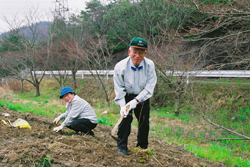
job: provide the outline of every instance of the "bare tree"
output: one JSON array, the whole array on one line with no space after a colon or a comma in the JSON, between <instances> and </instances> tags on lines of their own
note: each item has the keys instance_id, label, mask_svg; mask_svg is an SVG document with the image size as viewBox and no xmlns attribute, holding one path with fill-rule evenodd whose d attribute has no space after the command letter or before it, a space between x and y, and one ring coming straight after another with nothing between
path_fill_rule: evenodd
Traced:
<instances>
[{"instance_id":1,"label":"bare tree","mask_svg":"<svg viewBox=\"0 0 250 167\"><path fill-rule=\"evenodd\" d=\"M96 38L95 38L91 36L87 36L89 37L81 40L84 41L88 41L87 43L83 44L79 42L75 41L73 41L69 44L70 43L65 43L65 47L68 51L71 56L77 56L81 62L82 63L84 64L84 68L92 73L94 78L99 82L99 86L106 101L106 105L108 106L110 101L110 97L113 90L113 88L108 80L107 76L111 68L112 70L114 65L113 65L112 61L113 53L114 46L109 45L106 35L102 36L96 33ZM104 74L99 72L102 70L106 71Z\"/></svg>"},{"instance_id":2,"label":"bare tree","mask_svg":"<svg viewBox=\"0 0 250 167\"><path fill-rule=\"evenodd\" d=\"M69 73L66 72L69 70L67 66L68 64L69 59L67 55L66 56L66 51L63 47L62 45L54 45L54 43L51 45L53 46L50 51L51 54L49 64L48 70L51 70L51 74L53 77L58 83L60 87L60 88L64 87L66 82L69 78Z\"/></svg>"},{"instance_id":3,"label":"bare tree","mask_svg":"<svg viewBox=\"0 0 250 167\"><path fill-rule=\"evenodd\" d=\"M226 1L215 3L211 3L197 0L191 3L186 1L181 2L177 1L167 1L170 3L181 6L184 8L189 8L193 14L186 20L186 24L176 33L170 35L177 40L185 41L191 44L196 45L199 49L197 56L203 57L204 61L204 68L211 69L226 69L224 70L233 69L249 69L250 65L250 61L249 57L250 53L249 42L250 33L249 20L250 22L249 2L248 0L232 1Z\"/></svg>"},{"instance_id":4,"label":"bare tree","mask_svg":"<svg viewBox=\"0 0 250 167\"><path fill-rule=\"evenodd\" d=\"M26 78L28 77L26 72L22 68L22 67L16 65L19 63L15 62L19 60L17 59L19 55L18 52L11 51L13 52L5 52L1 54L0 64L1 68L2 69L6 70L8 73L12 78L20 80L21 84L21 92L23 92L23 84L24 78Z\"/></svg>"},{"instance_id":5,"label":"bare tree","mask_svg":"<svg viewBox=\"0 0 250 167\"><path fill-rule=\"evenodd\" d=\"M187 81L191 81L195 73L191 71L218 69L249 69L250 64L249 53L249 22L249 2L245 0L239 1L231 1L223 2L218 4L204 3L204 1L167 1L167 3L177 9L177 7L184 11L188 10L190 14L184 15L176 15L175 22L177 23L174 30L172 26L161 27L162 32L160 38L157 36L150 40L153 48L148 50L155 61L158 77L164 82L169 85L170 91L167 92L174 92L175 100L175 115L179 114L178 110L179 100L178 100L185 91L187 87ZM165 71L169 71L167 75Z\"/></svg>"},{"instance_id":6,"label":"bare tree","mask_svg":"<svg viewBox=\"0 0 250 167\"><path fill-rule=\"evenodd\" d=\"M193 12L187 19L185 24L175 33L166 32L168 42L173 42L171 41L186 43L184 44L195 49L191 50L190 54L197 58L200 65L193 69L200 70L222 69L227 70L248 70L250 66L250 55L249 40L250 26L249 28L250 15L249 11L250 7L249 1L245 0L235 1L237 0L229 1L219 1L215 4L198 0L191 3L188 1L167 1L167 2L189 9ZM197 111L198 115L202 116L207 122L226 132L224 135L229 133L240 137L232 140L249 140L249 129L237 129L230 124L223 124L221 118L226 115L218 113L218 109L221 113L220 103L224 100L214 98L207 95L200 96L191 91L195 103L192 109ZM225 122L233 122L234 118L229 116L232 113L228 113L229 119ZM238 121L237 124L243 127L245 122ZM230 136L224 139L227 140L231 140ZM248 121L249 123L249 117L245 116ZM229 99L226 104L230 102ZM232 111L237 113L239 111Z\"/></svg>"},{"instance_id":7,"label":"bare tree","mask_svg":"<svg viewBox=\"0 0 250 167\"><path fill-rule=\"evenodd\" d=\"M158 85L163 83L162 88L165 87L164 94L167 96L171 94L174 96L175 105L175 116L179 116L179 110L180 102L181 98L184 93L188 93L189 85L197 72L196 73L197 68L199 70L202 65L200 63L200 59L193 54L196 48L192 48L188 47L185 43L169 43L162 41L161 44L154 45L150 45L147 56L154 60L156 67L156 71L158 78ZM156 93L163 93L162 91L157 91L158 87L156 85ZM168 85L168 87L165 86Z\"/></svg>"},{"instance_id":8,"label":"bare tree","mask_svg":"<svg viewBox=\"0 0 250 167\"><path fill-rule=\"evenodd\" d=\"M9 30L14 30L19 29L19 34L18 32L20 38L16 46L23 46L13 51L9 51L3 54L2 67L9 71L14 76L22 80L25 80L32 84L36 89L36 96L40 96L39 86L44 76L44 72L38 75L35 71L44 71L46 70L50 54L48 50L50 46L46 30L46 29L39 24L39 18L42 16L37 12L37 8L32 8L27 11L24 15L24 20L21 22L26 26L24 27L9 26L15 28ZM21 75L23 70L28 71L29 77L26 75ZM9 23L11 21L5 20ZM14 43L10 44L13 45Z\"/></svg>"},{"instance_id":9,"label":"bare tree","mask_svg":"<svg viewBox=\"0 0 250 167\"><path fill-rule=\"evenodd\" d=\"M76 26L74 22L74 18L72 15L70 23L69 21L68 23L64 18L56 17L55 16L54 21L50 29L51 42L53 46L51 52L53 53L52 56L50 64L50 68L54 70L56 70L59 75L54 75L52 74L54 77L59 83L61 87L65 85L64 84L69 77L68 78L69 75L65 72L70 69L73 82L73 88L75 89L77 88L76 81L76 74L79 69L83 67L82 63L80 62L78 57L76 56L71 56L68 52L64 45L66 43L71 43L71 38L76 38L76 36L82 34L78 32Z\"/></svg>"}]
</instances>

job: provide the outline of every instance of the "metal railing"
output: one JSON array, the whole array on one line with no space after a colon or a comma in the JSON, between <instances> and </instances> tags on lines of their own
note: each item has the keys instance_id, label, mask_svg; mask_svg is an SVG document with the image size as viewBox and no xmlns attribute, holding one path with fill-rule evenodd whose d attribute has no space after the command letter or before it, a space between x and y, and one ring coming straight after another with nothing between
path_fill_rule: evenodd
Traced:
<instances>
[{"instance_id":1,"label":"metal railing","mask_svg":"<svg viewBox=\"0 0 250 167\"><path fill-rule=\"evenodd\" d=\"M184 76L184 75L196 77L209 77L220 78L224 77L231 78L250 78L250 70L218 70L220 71L215 70L212 70L208 71L190 71L186 72L178 71L166 71L166 74L178 77L179 76ZM81 75L82 77L82 79L84 79L84 75L97 75L95 74L103 75L107 76L107 78L114 75L114 70L90 70L92 71L86 70L78 70L76 74L77 75ZM52 75L57 75L66 73L68 75L72 75L72 72L68 70L66 71L36 71L35 73L39 75L42 75L44 72L45 74L46 75L50 75L52 78Z\"/></svg>"},{"instance_id":2,"label":"metal railing","mask_svg":"<svg viewBox=\"0 0 250 167\"><path fill-rule=\"evenodd\" d=\"M78 70L76 73L76 75L81 75L81 78L84 79L84 76L87 75L97 75L95 74L103 75L104 77L104 74L107 78L107 80L109 76L113 76L114 72L114 70ZM44 73L46 75L50 75L48 76L52 77L52 75L56 75L63 74L72 75L72 71L67 70L65 71L61 70L63 71L36 71L35 73L38 75L42 75ZM34 74L34 71L33 72Z\"/></svg>"}]
</instances>

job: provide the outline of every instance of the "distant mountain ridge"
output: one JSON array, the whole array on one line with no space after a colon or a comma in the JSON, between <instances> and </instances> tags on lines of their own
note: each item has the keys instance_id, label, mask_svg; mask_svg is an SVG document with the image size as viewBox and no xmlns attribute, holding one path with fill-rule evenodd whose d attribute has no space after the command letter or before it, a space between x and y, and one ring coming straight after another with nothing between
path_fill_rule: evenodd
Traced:
<instances>
[{"instance_id":1,"label":"distant mountain ridge","mask_svg":"<svg viewBox=\"0 0 250 167\"><path fill-rule=\"evenodd\" d=\"M41 22L35 23L32 28L35 28L33 27L37 26L36 30L35 35L37 38L37 40L40 40L46 38L48 35L48 29L52 23L52 22L43 21ZM32 32L29 26L24 26L20 28L19 29L19 33L29 37L29 38L33 38ZM2 33L0 35L0 39L1 41L4 36L8 36L10 32L10 31Z\"/></svg>"}]
</instances>

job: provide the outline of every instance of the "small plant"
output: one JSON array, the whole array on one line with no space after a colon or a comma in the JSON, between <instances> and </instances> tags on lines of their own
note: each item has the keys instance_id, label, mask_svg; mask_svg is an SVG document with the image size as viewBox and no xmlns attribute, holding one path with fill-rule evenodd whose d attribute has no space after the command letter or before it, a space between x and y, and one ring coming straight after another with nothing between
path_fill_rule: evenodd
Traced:
<instances>
[{"instance_id":1,"label":"small plant","mask_svg":"<svg viewBox=\"0 0 250 167\"><path fill-rule=\"evenodd\" d=\"M43 158L42 167L51 167L50 157L48 154L47 156Z\"/></svg>"},{"instance_id":2,"label":"small plant","mask_svg":"<svg viewBox=\"0 0 250 167\"><path fill-rule=\"evenodd\" d=\"M57 145L57 143L53 143L52 145L53 147Z\"/></svg>"},{"instance_id":3,"label":"small plant","mask_svg":"<svg viewBox=\"0 0 250 167\"><path fill-rule=\"evenodd\" d=\"M50 157L48 154L47 156L43 158L42 164L38 165L40 164L34 162L31 156L29 159L29 161L34 165L32 166L39 167L51 167Z\"/></svg>"},{"instance_id":4,"label":"small plant","mask_svg":"<svg viewBox=\"0 0 250 167\"><path fill-rule=\"evenodd\" d=\"M148 161L150 157L154 156L154 154L152 150L148 149L142 149L139 147L137 147L131 150L131 152L135 153L135 155L139 156L139 162L144 163Z\"/></svg>"}]
</instances>

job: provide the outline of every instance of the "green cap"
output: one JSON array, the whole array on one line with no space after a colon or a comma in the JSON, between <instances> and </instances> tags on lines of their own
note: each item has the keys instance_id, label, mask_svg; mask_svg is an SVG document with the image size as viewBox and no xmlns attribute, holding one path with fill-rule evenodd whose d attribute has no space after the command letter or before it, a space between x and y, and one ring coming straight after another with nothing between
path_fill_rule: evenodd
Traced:
<instances>
[{"instance_id":1,"label":"green cap","mask_svg":"<svg viewBox=\"0 0 250 167\"><path fill-rule=\"evenodd\" d=\"M145 39L138 37L136 37L132 39L129 46L131 47L143 49L147 49L147 41Z\"/></svg>"}]
</instances>

